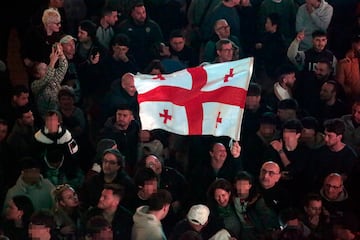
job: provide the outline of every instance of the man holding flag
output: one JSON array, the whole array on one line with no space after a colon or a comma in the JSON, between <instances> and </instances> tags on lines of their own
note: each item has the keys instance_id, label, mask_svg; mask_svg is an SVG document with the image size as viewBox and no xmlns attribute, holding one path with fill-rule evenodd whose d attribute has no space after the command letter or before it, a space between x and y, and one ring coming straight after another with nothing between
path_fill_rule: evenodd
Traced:
<instances>
[{"instance_id":1,"label":"man holding flag","mask_svg":"<svg viewBox=\"0 0 360 240\"><path fill-rule=\"evenodd\" d=\"M138 99L140 107L140 117L143 130L162 129L174 133L182 135L202 135L227 136L236 140L240 140L240 131L246 96L249 83L251 78L253 66L253 58L246 58L240 60L214 64L185 69L168 75L145 75L141 74L135 75L135 85L138 92Z\"/></svg>"}]
</instances>

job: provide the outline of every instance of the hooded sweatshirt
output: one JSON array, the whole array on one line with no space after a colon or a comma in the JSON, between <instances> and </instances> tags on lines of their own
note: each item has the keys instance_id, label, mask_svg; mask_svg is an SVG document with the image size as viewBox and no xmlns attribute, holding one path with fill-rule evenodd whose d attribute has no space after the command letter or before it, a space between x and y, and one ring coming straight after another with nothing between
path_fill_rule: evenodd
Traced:
<instances>
[{"instance_id":1,"label":"hooded sweatshirt","mask_svg":"<svg viewBox=\"0 0 360 240\"><path fill-rule=\"evenodd\" d=\"M321 0L320 6L312 11L311 15L306 8L306 3L302 4L299 8L297 12L296 19L296 32L302 31L306 32L305 33L305 38L300 44L300 50L304 51L312 47L312 33L317 30L327 31L329 25L333 15L333 7L328 3L324 0Z\"/></svg>"},{"instance_id":2,"label":"hooded sweatshirt","mask_svg":"<svg viewBox=\"0 0 360 240\"><path fill-rule=\"evenodd\" d=\"M30 185L23 181L22 175L20 175L15 185L9 189L6 195L6 201L5 199L4 209L6 209L8 201L15 196L22 195L28 196L33 204L35 210L46 209L51 210L54 204L54 200L51 193L55 187L48 179L44 179L41 175L39 182L36 184Z\"/></svg>"},{"instance_id":3,"label":"hooded sweatshirt","mask_svg":"<svg viewBox=\"0 0 360 240\"><path fill-rule=\"evenodd\" d=\"M134 223L132 230L132 235L131 239L134 240L144 240L142 239L151 240L165 240L167 239L163 231L161 222L152 214L148 213L149 211L149 206L141 206L137 208L135 213L133 217Z\"/></svg>"}]
</instances>

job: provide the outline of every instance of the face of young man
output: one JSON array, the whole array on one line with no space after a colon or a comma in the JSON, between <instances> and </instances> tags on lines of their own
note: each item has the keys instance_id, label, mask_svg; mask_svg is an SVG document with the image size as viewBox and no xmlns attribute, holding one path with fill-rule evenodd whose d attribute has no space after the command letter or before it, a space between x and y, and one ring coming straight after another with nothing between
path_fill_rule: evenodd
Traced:
<instances>
[{"instance_id":1,"label":"face of young man","mask_svg":"<svg viewBox=\"0 0 360 240\"><path fill-rule=\"evenodd\" d=\"M301 134L296 132L295 130L289 129L284 129L283 132L283 139L286 146L294 146L294 144L297 144L299 137L300 139Z\"/></svg>"},{"instance_id":2,"label":"face of young man","mask_svg":"<svg viewBox=\"0 0 360 240\"><path fill-rule=\"evenodd\" d=\"M91 40L90 35L89 37L88 32L82 29L81 28L80 26L78 29L78 35L77 33L78 40L79 42L84 43L85 43Z\"/></svg>"},{"instance_id":3,"label":"face of young man","mask_svg":"<svg viewBox=\"0 0 360 240\"><path fill-rule=\"evenodd\" d=\"M120 166L118 163L117 158L114 154L110 153L108 153L103 156L102 165L102 169L105 176L108 175L113 175L117 173L120 168Z\"/></svg>"},{"instance_id":4,"label":"face of young man","mask_svg":"<svg viewBox=\"0 0 360 240\"><path fill-rule=\"evenodd\" d=\"M118 12L116 11L112 11L109 15L105 16L105 19L108 24L112 26L116 25L115 24L118 20Z\"/></svg>"},{"instance_id":5,"label":"face of young man","mask_svg":"<svg viewBox=\"0 0 360 240\"><path fill-rule=\"evenodd\" d=\"M242 196L248 196L251 188L252 186L248 180L237 180L235 184L235 188L237 195L241 197Z\"/></svg>"},{"instance_id":6,"label":"face of young man","mask_svg":"<svg viewBox=\"0 0 360 240\"><path fill-rule=\"evenodd\" d=\"M22 116L21 121L23 125L28 126L33 126L34 124L34 117L32 111L28 111L30 112L23 113Z\"/></svg>"},{"instance_id":7,"label":"face of young man","mask_svg":"<svg viewBox=\"0 0 360 240\"><path fill-rule=\"evenodd\" d=\"M143 192L145 197L150 197L151 194L157 192L158 186L158 181L155 179L151 180L149 180L145 182L143 188L142 186L142 190Z\"/></svg>"},{"instance_id":8,"label":"face of young man","mask_svg":"<svg viewBox=\"0 0 360 240\"><path fill-rule=\"evenodd\" d=\"M320 200L312 200L310 201L309 201L308 205L304 207L305 211L309 217L314 217L319 216L322 210L322 201Z\"/></svg>"},{"instance_id":9,"label":"face of young man","mask_svg":"<svg viewBox=\"0 0 360 240\"><path fill-rule=\"evenodd\" d=\"M101 196L98 203L97 207L104 210L113 208L117 206L118 206L120 200L119 197L118 197L114 195L112 190L108 189L104 189L102 192Z\"/></svg>"},{"instance_id":10,"label":"face of young man","mask_svg":"<svg viewBox=\"0 0 360 240\"><path fill-rule=\"evenodd\" d=\"M340 142L341 142L342 135L337 135L337 134L333 132L329 132L326 130L325 129L324 134L325 132L324 139L326 146L330 147L334 147L336 145Z\"/></svg>"},{"instance_id":11,"label":"face of young man","mask_svg":"<svg viewBox=\"0 0 360 240\"><path fill-rule=\"evenodd\" d=\"M315 37L312 42L313 42L313 46L315 50L319 52L324 50L327 44L327 37L325 36L317 36L319 37Z\"/></svg>"},{"instance_id":12,"label":"face of young man","mask_svg":"<svg viewBox=\"0 0 360 240\"><path fill-rule=\"evenodd\" d=\"M129 110L117 110L116 115L116 123L122 130L126 130L130 124L133 118L133 115L131 111Z\"/></svg>"},{"instance_id":13,"label":"face of young man","mask_svg":"<svg viewBox=\"0 0 360 240\"><path fill-rule=\"evenodd\" d=\"M170 45L172 49L176 52L179 52L183 50L185 45L185 39L182 37L175 37L170 39Z\"/></svg>"}]
</instances>

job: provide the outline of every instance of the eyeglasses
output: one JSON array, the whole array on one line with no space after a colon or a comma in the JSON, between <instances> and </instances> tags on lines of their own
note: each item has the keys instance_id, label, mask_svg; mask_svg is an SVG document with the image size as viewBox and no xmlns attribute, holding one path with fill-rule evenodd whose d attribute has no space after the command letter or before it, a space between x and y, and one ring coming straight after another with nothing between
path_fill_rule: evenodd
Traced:
<instances>
[{"instance_id":1,"label":"eyeglasses","mask_svg":"<svg viewBox=\"0 0 360 240\"><path fill-rule=\"evenodd\" d=\"M265 175L268 174L269 174L270 177L280 174L273 171L269 171L265 169L261 169L261 174Z\"/></svg>"},{"instance_id":2,"label":"eyeglasses","mask_svg":"<svg viewBox=\"0 0 360 240\"><path fill-rule=\"evenodd\" d=\"M339 186L335 186L330 184L325 184L325 187L331 189L332 188L336 190L340 189L342 186L343 185Z\"/></svg>"},{"instance_id":3,"label":"eyeglasses","mask_svg":"<svg viewBox=\"0 0 360 240\"><path fill-rule=\"evenodd\" d=\"M117 165L117 161L110 160L104 159L102 161L103 164L116 165Z\"/></svg>"},{"instance_id":4,"label":"eyeglasses","mask_svg":"<svg viewBox=\"0 0 360 240\"><path fill-rule=\"evenodd\" d=\"M228 25L227 26L223 26L216 29L218 30L225 30L230 28L230 26Z\"/></svg>"},{"instance_id":5,"label":"eyeglasses","mask_svg":"<svg viewBox=\"0 0 360 240\"><path fill-rule=\"evenodd\" d=\"M52 22L52 24L59 26L61 25L61 22Z\"/></svg>"}]
</instances>

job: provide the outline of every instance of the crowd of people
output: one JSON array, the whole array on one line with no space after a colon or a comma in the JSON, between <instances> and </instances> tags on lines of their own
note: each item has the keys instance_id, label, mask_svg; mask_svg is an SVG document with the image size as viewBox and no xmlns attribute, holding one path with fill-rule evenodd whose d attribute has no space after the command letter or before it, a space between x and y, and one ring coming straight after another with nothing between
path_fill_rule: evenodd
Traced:
<instances>
[{"instance_id":1,"label":"crowd of people","mask_svg":"<svg viewBox=\"0 0 360 240\"><path fill-rule=\"evenodd\" d=\"M98 239L165 240L204 239L349 240L360 239L360 208L357 203L360 199L360 63L360 4L356 1L314 0L189 0L149 1L83 0L46 0L9 3L14 10L1 12L0 61L0 204L1 208L0 239ZM136 74L150 74L157 78L183 69L238 60L246 57L254 57L253 73L247 92L239 142L228 137L178 135L161 129L143 130L134 78ZM20 53L28 79L25 84L14 85L10 82L8 55L8 37L13 28L17 31L20 44Z\"/></svg>"}]
</instances>

